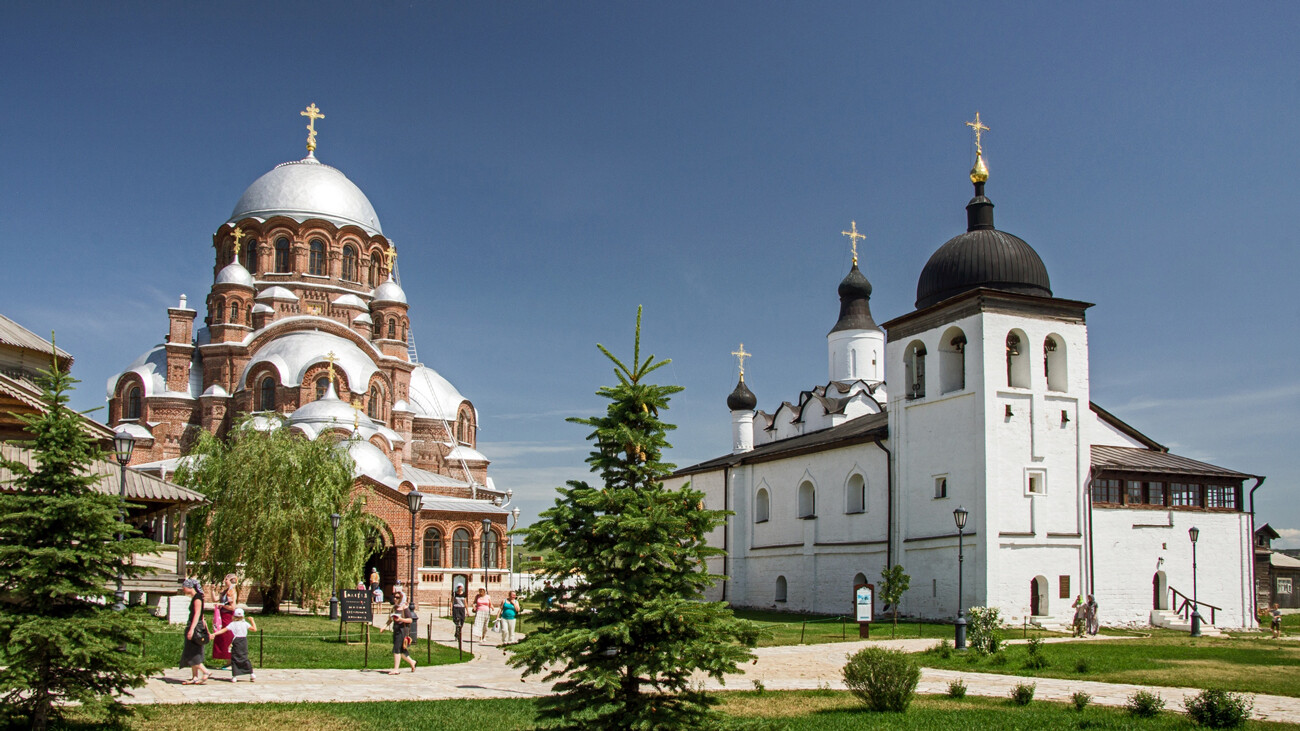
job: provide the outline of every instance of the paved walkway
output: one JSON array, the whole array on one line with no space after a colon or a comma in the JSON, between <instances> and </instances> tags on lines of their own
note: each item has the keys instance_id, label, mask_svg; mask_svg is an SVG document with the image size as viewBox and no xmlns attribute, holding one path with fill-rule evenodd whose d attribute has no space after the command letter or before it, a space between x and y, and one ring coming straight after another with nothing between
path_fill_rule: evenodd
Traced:
<instances>
[{"instance_id":1,"label":"paved walkway","mask_svg":"<svg viewBox=\"0 0 1300 731\"><path fill-rule=\"evenodd\" d=\"M341 702L475 698L531 697L548 693L551 686L534 676L521 681L518 671L506 665L504 653L491 633L488 645L474 645L476 657L467 663L418 668L413 674L404 665L401 674L390 676L379 670L258 669L256 683L230 683L228 672L217 671L204 686L184 686L179 683L190 676L188 670L170 669L135 692L128 702L145 704L295 702ZM725 685L705 678L705 687L713 689L749 690L757 680L768 690L844 688L840 673L847 656L869 644L914 651L934 646L935 639L869 640L845 643L757 648L757 663L745 665L742 673L727 677ZM1019 682L1037 683L1036 699L1066 701L1076 691L1088 692L1097 705L1122 706L1133 692L1144 689L1164 697L1170 710L1182 710L1183 699L1199 693L1199 689L1139 686L1078 680L1037 678L925 668L918 692L944 694L950 681L961 678L972 695L1007 697L1012 687ZM1300 724L1300 698L1254 695L1256 718ZM435 619L434 636L446 638L451 634L450 622ZM1052 638L1048 642L1073 641L1069 638Z\"/></svg>"}]
</instances>

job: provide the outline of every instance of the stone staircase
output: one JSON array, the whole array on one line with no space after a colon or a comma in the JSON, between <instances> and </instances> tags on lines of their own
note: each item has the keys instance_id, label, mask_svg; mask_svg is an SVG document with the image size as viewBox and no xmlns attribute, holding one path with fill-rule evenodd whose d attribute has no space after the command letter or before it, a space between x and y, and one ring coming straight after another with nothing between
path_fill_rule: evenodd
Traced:
<instances>
[{"instance_id":1,"label":"stone staircase","mask_svg":"<svg viewBox=\"0 0 1300 731\"><path fill-rule=\"evenodd\" d=\"M1150 614L1150 622L1152 626L1190 633L1190 618L1185 620L1178 613L1168 610L1152 610ZM1201 635L1206 636L1212 636L1216 637L1223 636L1222 632L1212 624L1203 615L1201 626Z\"/></svg>"}]
</instances>

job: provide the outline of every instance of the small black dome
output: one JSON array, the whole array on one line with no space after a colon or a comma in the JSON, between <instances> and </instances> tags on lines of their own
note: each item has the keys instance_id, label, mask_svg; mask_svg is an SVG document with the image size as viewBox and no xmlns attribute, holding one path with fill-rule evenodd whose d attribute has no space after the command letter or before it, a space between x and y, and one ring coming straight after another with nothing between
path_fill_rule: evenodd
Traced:
<instances>
[{"instance_id":1,"label":"small black dome","mask_svg":"<svg viewBox=\"0 0 1300 731\"><path fill-rule=\"evenodd\" d=\"M849 273L840 283L837 289L841 304L839 317L831 332L854 329L879 329L870 312L869 300L873 287L855 263Z\"/></svg>"},{"instance_id":2,"label":"small black dome","mask_svg":"<svg viewBox=\"0 0 1300 731\"><path fill-rule=\"evenodd\" d=\"M933 254L925 266L918 281L916 308L922 309L967 291L982 287L1031 295L1051 297L1050 280L1045 266L1036 251L1021 238L993 228L992 202L984 196L984 183L976 183L976 195L967 205L968 231L948 241Z\"/></svg>"},{"instance_id":3,"label":"small black dome","mask_svg":"<svg viewBox=\"0 0 1300 731\"><path fill-rule=\"evenodd\" d=\"M751 411L755 409L757 404L757 398L748 388L742 378L738 383L736 387L728 397L726 403L730 411L747 410Z\"/></svg>"}]
</instances>

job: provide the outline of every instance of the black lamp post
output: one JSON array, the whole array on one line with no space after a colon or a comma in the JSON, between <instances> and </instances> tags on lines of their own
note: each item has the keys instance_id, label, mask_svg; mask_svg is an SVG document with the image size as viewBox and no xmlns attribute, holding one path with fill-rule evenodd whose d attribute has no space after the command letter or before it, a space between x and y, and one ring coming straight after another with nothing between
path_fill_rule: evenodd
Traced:
<instances>
[{"instance_id":1,"label":"black lamp post","mask_svg":"<svg viewBox=\"0 0 1300 731\"><path fill-rule=\"evenodd\" d=\"M1188 531L1192 546L1193 568L1193 610L1191 615L1190 630L1190 636L1195 637L1201 636L1201 627L1202 619L1199 613L1199 607L1197 595L1197 571L1196 548L1199 535L1199 529L1193 526Z\"/></svg>"},{"instance_id":2,"label":"black lamp post","mask_svg":"<svg viewBox=\"0 0 1300 731\"><path fill-rule=\"evenodd\" d=\"M408 601L413 610L415 606L416 548L416 520L424 495L413 488L407 495L407 502L411 517L410 572L410 583Z\"/></svg>"},{"instance_id":3,"label":"black lamp post","mask_svg":"<svg viewBox=\"0 0 1300 731\"><path fill-rule=\"evenodd\" d=\"M488 579L488 571L489 557L488 538L491 528L491 520L487 518L482 519L483 531L481 543L482 545L483 570L484 578L484 588L487 589Z\"/></svg>"},{"instance_id":4,"label":"black lamp post","mask_svg":"<svg viewBox=\"0 0 1300 731\"><path fill-rule=\"evenodd\" d=\"M337 577L337 533L341 517L338 513L332 513L330 519L333 531L332 586L332 594L330 600L330 612L329 617L331 621L338 620L338 600Z\"/></svg>"},{"instance_id":5,"label":"black lamp post","mask_svg":"<svg viewBox=\"0 0 1300 731\"><path fill-rule=\"evenodd\" d=\"M129 431L123 430L116 431L113 438L114 456L120 467L120 483L119 530L117 534L117 541L121 542L124 536L123 532L125 520L125 492L126 466L130 460L133 451L135 439ZM125 607L125 596L123 588L123 570L119 568L116 584L114 611L122 611Z\"/></svg>"},{"instance_id":6,"label":"black lamp post","mask_svg":"<svg viewBox=\"0 0 1300 731\"><path fill-rule=\"evenodd\" d=\"M955 626L955 649L960 650L966 649L966 621L962 604L963 580L964 550L963 542L965 525L967 521L968 513L963 507L959 507L952 512L959 532L959 567L958 600L958 611Z\"/></svg>"}]
</instances>

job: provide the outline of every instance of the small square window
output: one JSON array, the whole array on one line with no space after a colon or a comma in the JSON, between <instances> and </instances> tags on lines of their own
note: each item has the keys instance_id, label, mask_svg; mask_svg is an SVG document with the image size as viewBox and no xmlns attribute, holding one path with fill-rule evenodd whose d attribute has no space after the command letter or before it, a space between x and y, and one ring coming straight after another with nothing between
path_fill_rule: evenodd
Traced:
<instances>
[{"instance_id":1,"label":"small square window","mask_svg":"<svg viewBox=\"0 0 1300 731\"><path fill-rule=\"evenodd\" d=\"M934 498L939 499L948 497L948 489L946 476L940 476L935 478L935 485Z\"/></svg>"},{"instance_id":2,"label":"small square window","mask_svg":"<svg viewBox=\"0 0 1300 731\"><path fill-rule=\"evenodd\" d=\"M1292 594L1293 590L1293 583L1291 578L1277 578L1277 594Z\"/></svg>"},{"instance_id":3,"label":"small square window","mask_svg":"<svg viewBox=\"0 0 1300 731\"><path fill-rule=\"evenodd\" d=\"M1044 471L1027 471L1026 494L1041 495L1046 493L1046 480Z\"/></svg>"}]
</instances>

